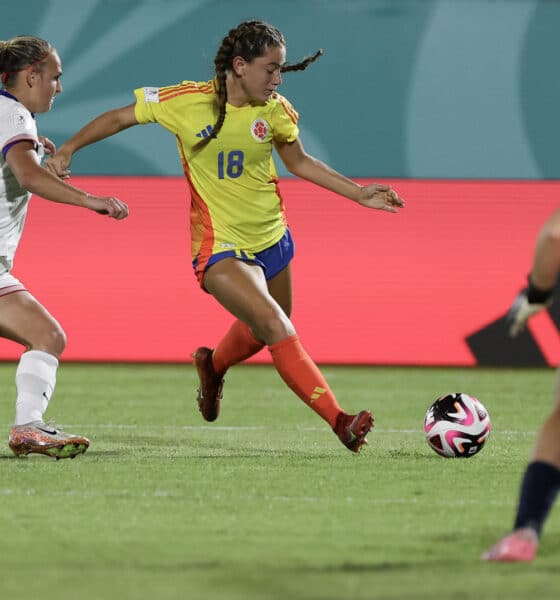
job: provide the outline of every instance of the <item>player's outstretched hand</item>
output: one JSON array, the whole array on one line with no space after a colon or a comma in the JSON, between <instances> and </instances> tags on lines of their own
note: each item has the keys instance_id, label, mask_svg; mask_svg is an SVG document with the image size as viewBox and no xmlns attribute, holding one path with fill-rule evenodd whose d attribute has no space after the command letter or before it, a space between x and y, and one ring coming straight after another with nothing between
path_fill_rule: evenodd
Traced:
<instances>
[{"instance_id":1,"label":"player's outstretched hand","mask_svg":"<svg viewBox=\"0 0 560 600\"><path fill-rule=\"evenodd\" d=\"M72 156L60 150L47 158L44 164L45 169L46 169L54 175L62 179L66 179L70 176L71 172L69 169L71 162Z\"/></svg>"},{"instance_id":2,"label":"player's outstretched hand","mask_svg":"<svg viewBox=\"0 0 560 600\"><path fill-rule=\"evenodd\" d=\"M528 288L525 288L518 294L513 303L506 316L506 321L508 325L509 335L515 337L524 330L528 319L551 304L551 298L544 302L529 302L528 295Z\"/></svg>"},{"instance_id":3,"label":"player's outstretched hand","mask_svg":"<svg viewBox=\"0 0 560 600\"><path fill-rule=\"evenodd\" d=\"M369 184L361 188L359 192L358 201L362 206L397 213L399 208L403 208L405 204L403 199L399 197L397 193L389 186L380 184Z\"/></svg>"},{"instance_id":4,"label":"player's outstretched hand","mask_svg":"<svg viewBox=\"0 0 560 600\"><path fill-rule=\"evenodd\" d=\"M99 197L87 194L86 207L98 213L99 214L106 215L117 220L125 219L129 213L128 207L125 203L118 199L113 197Z\"/></svg>"},{"instance_id":5,"label":"player's outstretched hand","mask_svg":"<svg viewBox=\"0 0 560 600\"><path fill-rule=\"evenodd\" d=\"M56 153L56 147L54 143L48 138L44 136L38 136L39 141L43 146L46 154L53 155Z\"/></svg>"}]
</instances>

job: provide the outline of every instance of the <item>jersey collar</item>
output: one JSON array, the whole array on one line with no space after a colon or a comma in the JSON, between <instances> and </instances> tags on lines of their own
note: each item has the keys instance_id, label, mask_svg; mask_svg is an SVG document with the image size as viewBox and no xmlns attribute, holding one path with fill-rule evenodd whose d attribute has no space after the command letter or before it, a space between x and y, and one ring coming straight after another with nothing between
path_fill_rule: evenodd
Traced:
<instances>
[{"instance_id":1,"label":"jersey collar","mask_svg":"<svg viewBox=\"0 0 560 600\"><path fill-rule=\"evenodd\" d=\"M0 89L0 95L11 99L17 102L19 102L17 98L16 97L5 90L4 89ZM35 114L30 112L30 113L34 120L35 118Z\"/></svg>"},{"instance_id":2,"label":"jersey collar","mask_svg":"<svg viewBox=\"0 0 560 600\"><path fill-rule=\"evenodd\" d=\"M0 95L7 97L16 101L18 101L17 98L5 90L3 89L0 90Z\"/></svg>"}]
</instances>

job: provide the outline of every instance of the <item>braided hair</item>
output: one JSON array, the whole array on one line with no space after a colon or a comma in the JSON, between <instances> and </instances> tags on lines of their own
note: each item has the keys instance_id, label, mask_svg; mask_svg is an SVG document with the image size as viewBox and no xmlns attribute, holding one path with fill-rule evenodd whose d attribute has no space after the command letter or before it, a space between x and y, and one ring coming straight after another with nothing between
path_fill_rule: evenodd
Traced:
<instances>
[{"instance_id":1,"label":"braided hair","mask_svg":"<svg viewBox=\"0 0 560 600\"><path fill-rule=\"evenodd\" d=\"M44 39L33 36L21 35L6 41L0 40L0 69L2 84L7 87L14 83L17 73L32 65L37 65L37 69L40 70L43 62L53 50L52 46Z\"/></svg>"},{"instance_id":2,"label":"braided hair","mask_svg":"<svg viewBox=\"0 0 560 600\"><path fill-rule=\"evenodd\" d=\"M280 31L268 23L261 21L246 21L229 31L222 41L214 60L217 86L218 117L211 134L197 143L193 149L199 150L206 146L212 138L216 138L223 125L226 115L227 91L226 83L227 71L233 69L233 59L238 55L248 62L258 57L262 56L271 48L286 46L285 38ZM307 57L297 64L286 64L281 67L281 72L298 71L304 69L322 55L323 51L319 49L315 54Z\"/></svg>"}]
</instances>

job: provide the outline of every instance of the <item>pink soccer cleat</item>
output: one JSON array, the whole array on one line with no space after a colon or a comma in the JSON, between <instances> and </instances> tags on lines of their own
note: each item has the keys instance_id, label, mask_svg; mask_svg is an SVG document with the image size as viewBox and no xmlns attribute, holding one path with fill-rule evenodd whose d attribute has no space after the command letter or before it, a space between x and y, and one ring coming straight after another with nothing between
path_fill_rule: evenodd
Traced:
<instances>
[{"instance_id":1,"label":"pink soccer cleat","mask_svg":"<svg viewBox=\"0 0 560 600\"><path fill-rule=\"evenodd\" d=\"M481 558L485 561L498 562L532 562L535 557L538 546L538 542L527 539L518 532L513 532L501 540L495 545L483 554Z\"/></svg>"}]
</instances>

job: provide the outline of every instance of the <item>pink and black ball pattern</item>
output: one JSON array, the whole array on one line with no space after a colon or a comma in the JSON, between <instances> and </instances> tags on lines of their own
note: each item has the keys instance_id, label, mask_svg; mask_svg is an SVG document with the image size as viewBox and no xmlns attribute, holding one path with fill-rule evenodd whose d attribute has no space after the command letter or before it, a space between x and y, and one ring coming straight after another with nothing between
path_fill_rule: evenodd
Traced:
<instances>
[{"instance_id":1,"label":"pink and black ball pattern","mask_svg":"<svg viewBox=\"0 0 560 600\"><path fill-rule=\"evenodd\" d=\"M452 457L469 458L479 452L485 444L490 434L491 428L491 422L488 412L481 402L476 398L463 393L451 393L440 397L428 408L424 421L424 430L427 442L434 451L445 457Z\"/></svg>"}]
</instances>

